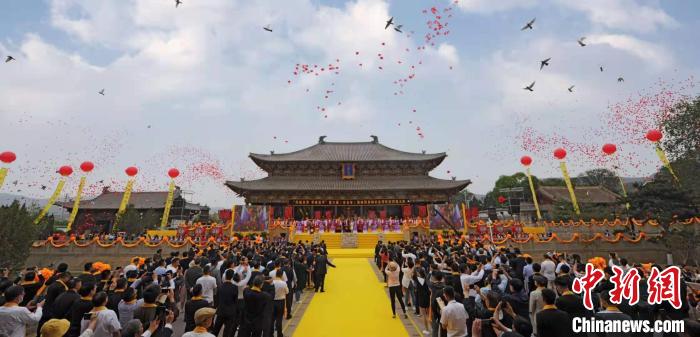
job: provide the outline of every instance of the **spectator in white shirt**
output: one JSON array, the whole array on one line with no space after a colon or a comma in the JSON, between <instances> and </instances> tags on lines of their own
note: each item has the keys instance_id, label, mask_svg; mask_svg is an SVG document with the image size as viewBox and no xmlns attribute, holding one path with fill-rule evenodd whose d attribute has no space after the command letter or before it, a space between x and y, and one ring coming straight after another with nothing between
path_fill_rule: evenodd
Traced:
<instances>
[{"instance_id":1,"label":"spectator in white shirt","mask_svg":"<svg viewBox=\"0 0 700 337\"><path fill-rule=\"evenodd\" d=\"M289 281L285 272L281 270L281 267L279 263L275 263L275 265L274 269L270 271L268 275L272 278L274 279L278 276L276 275L281 272L281 280L285 282Z\"/></svg>"},{"instance_id":2,"label":"spectator in white shirt","mask_svg":"<svg viewBox=\"0 0 700 337\"><path fill-rule=\"evenodd\" d=\"M460 280L465 298L469 296L469 290L471 285L475 284L483 279L484 273L484 267L480 263L476 270L470 273L467 273L470 271L469 267L465 265L460 276Z\"/></svg>"},{"instance_id":3,"label":"spectator in white shirt","mask_svg":"<svg viewBox=\"0 0 700 337\"><path fill-rule=\"evenodd\" d=\"M467 327L466 323L468 318L468 315L464 306L464 305L455 301L455 290L450 286L446 286L443 291L444 296L448 303L445 305L440 298L439 301L439 305L441 309L440 325L447 331L447 337L467 337Z\"/></svg>"},{"instance_id":4,"label":"spectator in white shirt","mask_svg":"<svg viewBox=\"0 0 700 337\"><path fill-rule=\"evenodd\" d=\"M282 323L284 315L285 304L286 296L289 292L289 290L286 281L281 278L285 274L279 270L280 264L279 260L275 264L275 270L272 272L277 271L276 275L273 280L273 284L275 289L275 294L273 304L273 324L278 333L277 332L277 336L282 336Z\"/></svg>"},{"instance_id":5,"label":"spectator in white shirt","mask_svg":"<svg viewBox=\"0 0 700 337\"><path fill-rule=\"evenodd\" d=\"M27 325L37 325L42 316L42 309L44 301L37 304L31 304L26 307L20 307L19 305L24 299L24 287L15 285L8 288L4 293L6 302L0 309L0 334L10 337L25 337ZM36 308L33 313L29 310Z\"/></svg>"},{"instance_id":6,"label":"spectator in white shirt","mask_svg":"<svg viewBox=\"0 0 700 337\"><path fill-rule=\"evenodd\" d=\"M112 310L106 308L108 297L105 292L99 292L92 297L93 309L89 312L94 316L96 316L96 324L93 330L93 337L119 337L120 335L121 325L116 313ZM86 330L90 320L83 320L81 323L82 327L81 332Z\"/></svg>"},{"instance_id":7,"label":"spectator in white shirt","mask_svg":"<svg viewBox=\"0 0 700 337\"><path fill-rule=\"evenodd\" d=\"M541 274L547 278L548 282L548 287L553 288L553 283L556 276L556 266L551 257L550 253L545 254L545 260L541 264Z\"/></svg>"},{"instance_id":8,"label":"spectator in white shirt","mask_svg":"<svg viewBox=\"0 0 700 337\"><path fill-rule=\"evenodd\" d=\"M171 261L171 265L170 263L166 268L166 272L169 271L171 271L173 275L176 275L179 267L179 262L181 261L177 258L173 258Z\"/></svg>"},{"instance_id":9,"label":"spectator in white shirt","mask_svg":"<svg viewBox=\"0 0 700 337\"><path fill-rule=\"evenodd\" d=\"M210 275L210 267L206 265L203 269L203 275L197 279L196 284L201 284L202 288L202 297L211 304L215 303L214 302L214 297L217 286L216 278Z\"/></svg>"}]
</instances>

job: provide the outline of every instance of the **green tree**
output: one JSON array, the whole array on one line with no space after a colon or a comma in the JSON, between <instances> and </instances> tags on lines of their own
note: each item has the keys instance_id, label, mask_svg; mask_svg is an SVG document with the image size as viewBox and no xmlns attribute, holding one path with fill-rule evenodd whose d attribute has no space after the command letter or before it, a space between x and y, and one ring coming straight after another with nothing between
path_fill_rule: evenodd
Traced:
<instances>
[{"instance_id":1,"label":"green tree","mask_svg":"<svg viewBox=\"0 0 700 337\"><path fill-rule=\"evenodd\" d=\"M602 186L620 195L622 192L619 178L616 173L610 170L603 168L598 169L592 169L580 174L575 180L577 185L584 186Z\"/></svg>"},{"instance_id":2,"label":"green tree","mask_svg":"<svg viewBox=\"0 0 700 337\"><path fill-rule=\"evenodd\" d=\"M509 176L502 175L498 178L493 189L486 194L484 201L485 206L495 207L499 205L498 200L499 195L500 196L504 194L500 192L501 189L510 188L523 188L523 194L524 200L531 201L532 197L530 192L529 182L526 174L522 172L518 172ZM532 176L534 188L537 188L541 181L534 175Z\"/></svg>"},{"instance_id":3,"label":"green tree","mask_svg":"<svg viewBox=\"0 0 700 337\"><path fill-rule=\"evenodd\" d=\"M141 234L144 230L143 216L132 206L134 205L128 205L125 211L122 215L119 220L118 227L119 231L123 231L129 234Z\"/></svg>"},{"instance_id":4,"label":"green tree","mask_svg":"<svg viewBox=\"0 0 700 337\"><path fill-rule=\"evenodd\" d=\"M696 205L689 190L681 186L677 186L666 168L663 168L655 175L654 180L643 185L640 188L629 195L630 206L630 216L639 219L654 219L666 226L671 223L675 219L685 219L694 216L698 214L698 210Z\"/></svg>"},{"instance_id":5,"label":"green tree","mask_svg":"<svg viewBox=\"0 0 700 337\"><path fill-rule=\"evenodd\" d=\"M669 111L667 120L666 118L662 125L664 137L662 140L663 147L671 160L675 160L683 158L692 158L696 160L700 158L700 126L700 96L691 101L684 101L678 104Z\"/></svg>"},{"instance_id":6,"label":"green tree","mask_svg":"<svg viewBox=\"0 0 700 337\"><path fill-rule=\"evenodd\" d=\"M563 178L545 178L541 180L539 182L540 187L541 186L566 186Z\"/></svg>"},{"instance_id":7,"label":"green tree","mask_svg":"<svg viewBox=\"0 0 700 337\"><path fill-rule=\"evenodd\" d=\"M34 215L29 212L26 207L15 200L11 205L0 207L0 247L0 266L14 269L21 268L29 255L32 242L37 236L39 231L37 226L33 223Z\"/></svg>"},{"instance_id":8,"label":"green tree","mask_svg":"<svg viewBox=\"0 0 700 337\"><path fill-rule=\"evenodd\" d=\"M144 228L149 229L154 229L159 227L161 222L162 214L163 213L150 209L143 214L142 224L143 223Z\"/></svg>"}]
</instances>

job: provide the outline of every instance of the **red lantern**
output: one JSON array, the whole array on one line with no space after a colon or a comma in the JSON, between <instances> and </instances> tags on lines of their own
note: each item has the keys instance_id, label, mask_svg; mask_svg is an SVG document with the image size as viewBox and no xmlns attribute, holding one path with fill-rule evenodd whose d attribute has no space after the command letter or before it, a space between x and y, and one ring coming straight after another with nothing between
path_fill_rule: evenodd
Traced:
<instances>
[{"instance_id":1,"label":"red lantern","mask_svg":"<svg viewBox=\"0 0 700 337\"><path fill-rule=\"evenodd\" d=\"M502 204L506 202L508 200L503 196L499 196L498 198L498 202Z\"/></svg>"},{"instance_id":2,"label":"red lantern","mask_svg":"<svg viewBox=\"0 0 700 337\"><path fill-rule=\"evenodd\" d=\"M532 158L529 156L526 155L521 157L520 161L522 165L527 166L531 165L532 161Z\"/></svg>"},{"instance_id":3,"label":"red lantern","mask_svg":"<svg viewBox=\"0 0 700 337\"><path fill-rule=\"evenodd\" d=\"M562 160L566 157L567 153L565 149L561 148L558 148L554 150L554 157L558 159Z\"/></svg>"},{"instance_id":4,"label":"red lantern","mask_svg":"<svg viewBox=\"0 0 700 337\"><path fill-rule=\"evenodd\" d=\"M58 171L58 173L62 176L66 177L71 175L73 173L73 169L69 166L61 166Z\"/></svg>"},{"instance_id":5,"label":"red lantern","mask_svg":"<svg viewBox=\"0 0 700 337\"><path fill-rule=\"evenodd\" d=\"M94 164L93 163L89 161L84 161L86 162L81 163L80 168L83 172L87 173L91 172L94 168Z\"/></svg>"},{"instance_id":6,"label":"red lantern","mask_svg":"<svg viewBox=\"0 0 700 337\"><path fill-rule=\"evenodd\" d=\"M16 156L14 152L9 151L5 151L5 152L0 153L0 161L2 161L4 163L9 164L16 160Z\"/></svg>"},{"instance_id":7,"label":"red lantern","mask_svg":"<svg viewBox=\"0 0 700 337\"><path fill-rule=\"evenodd\" d=\"M174 168L172 168L168 171L168 175L172 178L174 179L174 178L178 177L180 173L178 169Z\"/></svg>"},{"instance_id":8,"label":"red lantern","mask_svg":"<svg viewBox=\"0 0 700 337\"><path fill-rule=\"evenodd\" d=\"M652 129L647 132L646 137L649 141L656 142L658 142L663 137L662 132L656 129Z\"/></svg>"},{"instance_id":9,"label":"red lantern","mask_svg":"<svg viewBox=\"0 0 700 337\"><path fill-rule=\"evenodd\" d=\"M602 146L602 151L607 155L611 155L615 153L617 149L615 144L607 143Z\"/></svg>"},{"instance_id":10,"label":"red lantern","mask_svg":"<svg viewBox=\"0 0 700 337\"><path fill-rule=\"evenodd\" d=\"M138 172L138 169L136 167L132 166L130 167L128 167L125 171L126 174L131 177L135 176Z\"/></svg>"}]
</instances>

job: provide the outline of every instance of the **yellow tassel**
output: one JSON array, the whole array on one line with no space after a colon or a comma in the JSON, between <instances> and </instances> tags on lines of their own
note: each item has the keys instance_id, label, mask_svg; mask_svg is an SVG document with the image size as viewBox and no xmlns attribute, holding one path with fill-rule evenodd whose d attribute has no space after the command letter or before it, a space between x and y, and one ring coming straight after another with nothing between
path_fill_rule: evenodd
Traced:
<instances>
[{"instance_id":1,"label":"yellow tassel","mask_svg":"<svg viewBox=\"0 0 700 337\"><path fill-rule=\"evenodd\" d=\"M567 169L566 165L564 161L560 161L560 167L568 190L570 195L571 200L574 210L577 215L580 215L580 211L574 191L574 188L571 182Z\"/></svg>"},{"instance_id":2,"label":"yellow tassel","mask_svg":"<svg viewBox=\"0 0 700 337\"><path fill-rule=\"evenodd\" d=\"M65 179L61 178L59 181L57 186L55 190L45 206L34 221L34 224L38 224L48 212L51 206L53 206L55 202L59 196L65 183Z\"/></svg>"},{"instance_id":3,"label":"yellow tassel","mask_svg":"<svg viewBox=\"0 0 700 337\"><path fill-rule=\"evenodd\" d=\"M533 199L534 206L536 210L537 218L538 221L541 220L541 215L535 190L530 171L529 166L526 170L526 173L528 178L529 184Z\"/></svg>"},{"instance_id":4,"label":"yellow tassel","mask_svg":"<svg viewBox=\"0 0 700 337\"><path fill-rule=\"evenodd\" d=\"M73 207L70 215L69 218L66 229L67 232L71 230L72 226L73 223L75 219L79 208L81 197L82 192L86 181L86 177L84 175L80 180L78 188L76 197L74 201Z\"/></svg>"},{"instance_id":5,"label":"yellow tassel","mask_svg":"<svg viewBox=\"0 0 700 337\"><path fill-rule=\"evenodd\" d=\"M8 168L0 168L0 188L2 187L6 176L8 172Z\"/></svg>"},{"instance_id":6,"label":"yellow tassel","mask_svg":"<svg viewBox=\"0 0 700 337\"><path fill-rule=\"evenodd\" d=\"M663 164L668 170L674 179L676 183L680 184L680 182L678 178L672 168L670 163L665 154L665 153L658 143L656 145L656 152L659 158Z\"/></svg>"},{"instance_id":7,"label":"yellow tassel","mask_svg":"<svg viewBox=\"0 0 700 337\"><path fill-rule=\"evenodd\" d=\"M172 205L175 186L175 182L171 178L171 181L169 187L168 195L166 201L165 207L161 222L161 228L165 228L167 224L169 218L170 210Z\"/></svg>"}]
</instances>

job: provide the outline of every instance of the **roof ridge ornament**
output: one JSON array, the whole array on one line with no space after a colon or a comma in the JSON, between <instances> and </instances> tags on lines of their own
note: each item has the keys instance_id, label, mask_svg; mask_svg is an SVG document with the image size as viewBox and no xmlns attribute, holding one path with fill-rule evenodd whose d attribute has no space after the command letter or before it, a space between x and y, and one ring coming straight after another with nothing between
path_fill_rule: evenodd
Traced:
<instances>
[{"instance_id":1,"label":"roof ridge ornament","mask_svg":"<svg viewBox=\"0 0 700 337\"><path fill-rule=\"evenodd\" d=\"M328 136L324 135L322 136L320 136L318 142L320 144L325 144L325 138Z\"/></svg>"},{"instance_id":2,"label":"roof ridge ornament","mask_svg":"<svg viewBox=\"0 0 700 337\"><path fill-rule=\"evenodd\" d=\"M373 135L369 136L372 138L372 142L373 144L377 144L379 141L377 136Z\"/></svg>"}]
</instances>

